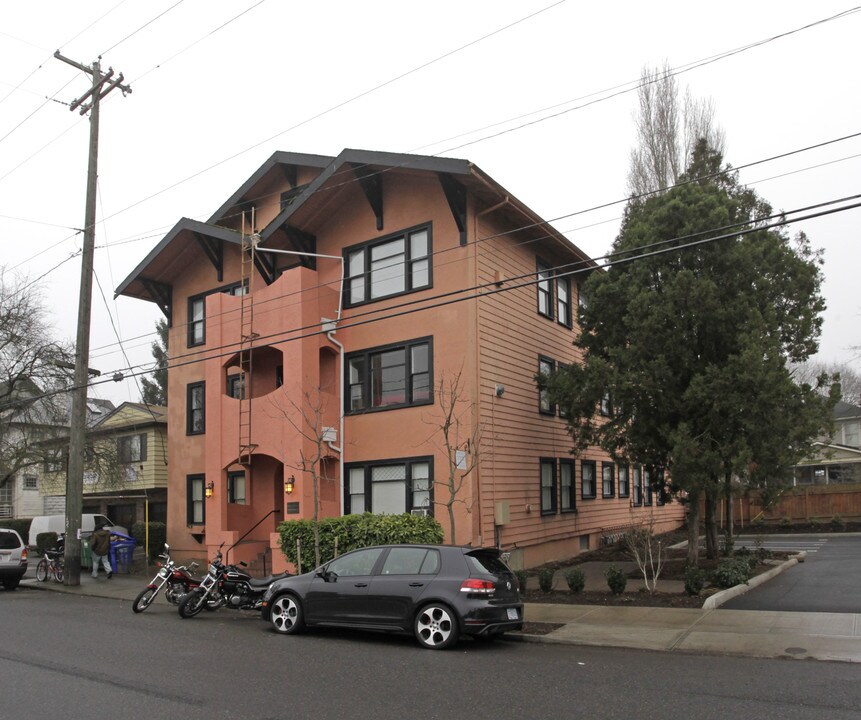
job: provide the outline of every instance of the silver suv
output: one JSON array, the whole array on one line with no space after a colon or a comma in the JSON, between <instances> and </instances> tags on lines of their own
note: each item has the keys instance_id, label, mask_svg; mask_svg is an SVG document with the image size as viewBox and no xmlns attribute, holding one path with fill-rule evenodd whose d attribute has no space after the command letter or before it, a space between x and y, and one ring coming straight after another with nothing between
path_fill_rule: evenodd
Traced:
<instances>
[{"instance_id":1,"label":"silver suv","mask_svg":"<svg viewBox=\"0 0 861 720\"><path fill-rule=\"evenodd\" d=\"M14 530L6 528L0 528L0 580L7 591L16 589L21 579L26 572L28 564L28 551L19 534Z\"/></svg>"}]
</instances>

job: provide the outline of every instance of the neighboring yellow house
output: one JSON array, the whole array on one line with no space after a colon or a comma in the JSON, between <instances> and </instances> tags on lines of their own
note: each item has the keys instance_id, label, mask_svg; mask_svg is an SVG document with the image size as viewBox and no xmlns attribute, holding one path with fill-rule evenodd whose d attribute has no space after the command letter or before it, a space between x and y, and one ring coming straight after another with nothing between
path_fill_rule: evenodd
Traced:
<instances>
[{"instance_id":1,"label":"neighboring yellow house","mask_svg":"<svg viewBox=\"0 0 861 720\"><path fill-rule=\"evenodd\" d=\"M87 437L87 457L84 473L83 513L104 513L115 523L130 529L137 522L165 522L167 511L167 407L124 402L89 429ZM47 463L39 492L44 496L60 496L65 495L68 446L68 438L60 438L56 461Z\"/></svg>"}]
</instances>

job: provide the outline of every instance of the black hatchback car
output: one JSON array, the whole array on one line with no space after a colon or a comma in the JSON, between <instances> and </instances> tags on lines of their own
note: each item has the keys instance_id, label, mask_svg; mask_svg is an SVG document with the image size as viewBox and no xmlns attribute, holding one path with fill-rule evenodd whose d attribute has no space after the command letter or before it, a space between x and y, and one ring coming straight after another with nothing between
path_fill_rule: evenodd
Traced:
<instances>
[{"instance_id":1,"label":"black hatchback car","mask_svg":"<svg viewBox=\"0 0 861 720\"><path fill-rule=\"evenodd\" d=\"M515 576L503 561L497 549L434 545L389 545L365 548L346 553L311 572L282 579L272 584L263 600L262 615L278 633L295 634L310 626L344 627L414 634L421 646L432 649L443 649L454 645L461 635L489 638L523 627L523 609Z\"/></svg>"}]
</instances>

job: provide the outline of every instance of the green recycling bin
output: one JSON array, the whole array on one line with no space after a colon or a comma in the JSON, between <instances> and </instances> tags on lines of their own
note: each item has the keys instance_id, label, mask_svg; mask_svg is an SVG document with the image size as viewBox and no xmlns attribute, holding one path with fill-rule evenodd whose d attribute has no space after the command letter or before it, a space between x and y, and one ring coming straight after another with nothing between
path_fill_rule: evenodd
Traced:
<instances>
[{"instance_id":1,"label":"green recycling bin","mask_svg":"<svg viewBox=\"0 0 861 720\"><path fill-rule=\"evenodd\" d=\"M92 553L90 548L89 539L81 539L81 566L84 568L92 568Z\"/></svg>"}]
</instances>

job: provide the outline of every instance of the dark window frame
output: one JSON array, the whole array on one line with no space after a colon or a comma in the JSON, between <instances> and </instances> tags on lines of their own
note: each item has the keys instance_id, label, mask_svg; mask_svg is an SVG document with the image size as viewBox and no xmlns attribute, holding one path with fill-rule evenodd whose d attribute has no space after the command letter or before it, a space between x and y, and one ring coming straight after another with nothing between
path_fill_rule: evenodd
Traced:
<instances>
[{"instance_id":1,"label":"dark window frame","mask_svg":"<svg viewBox=\"0 0 861 720\"><path fill-rule=\"evenodd\" d=\"M351 507L351 470L362 469L364 474L364 512L374 513L372 506L372 468L387 466L405 466L405 506L407 514L414 509L423 509L413 507L414 494L424 492L428 493L427 515L434 516L434 456L420 456L346 463L344 467L344 515L352 514ZM413 465L428 464L428 490L417 490L413 486Z\"/></svg>"},{"instance_id":2,"label":"dark window frame","mask_svg":"<svg viewBox=\"0 0 861 720\"><path fill-rule=\"evenodd\" d=\"M229 504L248 505L248 486L246 472L242 470L240 471L228 471L227 476L227 500ZM241 502L237 501L236 488L236 479L240 477L243 480Z\"/></svg>"},{"instance_id":3,"label":"dark window frame","mask_svg":"<svg viewBox=\"0 0 861 720\"><path fill-rule=\"evenodd\" d=\"M560 503L559 507L561 513L577 513L576 494L576 463L572 460L564 459L559 461L559 481ZM569 503L569 507L565 507L563 501L567 487L562 484L562 479L563 475L562 470L563 466L570 468L570 486L568 486Z\"/></svg>"},{"instance_id":4,"label":"dark window frame","mask_svg":"<svg viewBox=\"0 0 861 720\"><path fill-rule=\"evenodd\" d=\"M643 467L642 476L643 498L643 506L652 506L653 502L653 492L651 482L651 471Z\"/></svg>"},{"instance_id":5,"label":"dark window frame","mask_svg":"<svg viewBox=\"0 0 861 720\"><path fill-rule=\"evenodd\" d=\"M240 287L245 287L245 295L248 291L248 284L241 282L232 283L225 285L200 293L188 297L187 332L187 347L198 347L206 344L206 297L213 294L222 293L238 296L234 291ZM197 301L202 303L202 314L201 319L193 321L194 305ZM195 342L194 335L194 330L198 324L201 328L201 339Z\"/></svg>"},{"instance_id":6,"label":"dark window frame","mask_svg":"<svg viewBox=\"0 0 861 720\"><path fill-rule=\"evenodd\" d=\"M543 516L556 515L558 511L558 486L557 467L556 458L539 458L539 500L540 514ZM550 507L545 507L545 494L544 473L545 467L549 467L551 471L550 498Z\"/></svg>"},{"instance_id":7,"label":"dark window frame","mask_svg":"<svg viewBox=\"0 0 861 720\"><path fill-rule=\"evenodd\" d=\"M581 475L581 498L585 500L597 499L597 465L596 461L583 459L580 463ZM590 467L592 471L592 488L591 493L587 494L584 479L584 475L583 471L584 467Z\"/></svg>"},{"instance_id":8,"label":"dark window frame","mask_svg":"<svg viewBox=\"0 0 861 720\"><path fill-rule=\"evenodd\" d=\"M613 463L602 461L601 467L602 471L602 498L607 499L616 497L615 472L615 464ZM609 470L610 489L608 493L605 471Z\"/></svg>"},{"instance_id":9,"label":"dark window frame","mask_svg":"<svg viewBox=\"0 0 861 720\"><path fill-rule=\"evenodd\" d=\"M117 438L117 462L122 464L141 463L147 460L147 433L134 433L136 434L124 435ZM139 457L133 458L131 454L131 442L134 437L140 438L139 443Z\"/></svg>"},{"instance_id":10,"label":"dark window frame","mask_svg":"<svg viewBox=\"0 0 861 720\"><path fill-rule=\"evenodd\" d=\"M618 498L626 498L630 497L631 479L630 469L628 465L617 465L617 478ZM623 488L623 471L625 476L624 485L624 491Z\"/></svg>"},{"instance_id":11,"label":"dark window frame","mask_svg":"<svg viewBox=\"0 0 861 720\"><path fill-rule=\"evenodd\" d=\"M349 353L345 359L347 371L344 378L343 399L345 415L356 415L434 404L433 343L432 335L401 342L369 348L359 351ZM373 399L373 392L371 375L371 357L394 351L403 349L405 366L404 375L404 402L385 405L374 406L370 404ZM427 370L422 372L413 372L413 348L427 346ZM415 400L415 378L427 374L428 398ZM352 361L362 359L362 376L358 382L352 384L350 380ZM363 404L362 408L352 409L352 389L355 385L360 387Z\"/></svg>"},{"instance_id":12,"label":"dark window frame","mask_svg":"<svg viewBox=\"0 0 861 720\"><path fill-rule=\"evenodd\" d=\"M556 317L557 323L569 329L573 327L572 302L572 283L570 277L564 274L561 275L557 273L555 286L556 292ZM562 301L562 295L559 290L561 284L565 289L566 300Z\"/></svg>"},{"instance_id":13,"label":"dark window frame","mask_svg":"<svg viewBox=\"0 0 861 720\"><path fill-rule=\"evenodd\" d=\"M429 221L387 235L344 248L343 253L345 273L343 291L345 308L355 307L433 288L433 223ZM375 248L398 240L404 240L404 257L403 261L404 279L404 290L377 297L371 297L372 283L371 251ZM411 236L424 231L427 231L427 250L425 255L414 258L411 254ZM416 264L427 261L427 284L415 285L413 279ZM354 301L352 295L351 280L359 277L363 277L363 299ZM350 257L357 253L362 253L362 272L355 275L350 275Z\"/></svg>"},{"instance_id":14,"label":"dark window frame","mask_svg":"<svg viewBox=\"0 0 861 720\"><path fill-rule=\"evenodd\" d=\"M548 392L546 388L539 382L538 387L539 391L538 402L538 410L541 415L552 416L556 416L556 404L549 401ZM538 359L538 375L551 374L556 370L556 360L539 354ZM549 366L549 371L545 371L543 367L544 363Z\"/></svg>"},{"instance_id":15,"label":"dark window frame","mask_svg":"<svg viewBox=\"0 0 861 720\"><path fill-rule=\"evenodd\" d=\"M197 474L191 474L186 476L187 490L187 526L206 525L206 498L205 494L206 476L202 473ZM197 521L194 518L194 509L196 501L200 503L201 511L201 520ZM194 500L194 485L199 482L200 486L200 498L199 502Z\"/></svg>"},{"instance_id":16,"label":"dark window frame","mask_svg":"<svg viewBox=\"0 0 861 720\"><path fill-rule=\"evenodd\" d=\"M643 505L643 482L642 467L638 465L633 465L630 470L630 481L633 489L632 500L632 506L639 507Z\"/></svg>"},{"instance_id":17,"label":"dark window frame","mask_svg":"<svg viewBox=\"0 0 861 720\"><path fill-rule=\"evenodd\" d=\"M228 374L226 380L226 394L231 398L240 400L245 399L246 386L245 379L246 376L244 372Z\"/></svg>"},{"instance_id":18,"label":"dark window frame","mask_svg":"<svg viewBox=\"0 0 861 720\"><path fill-rule=\"evenodd\" d=\"M186 435L200 435L205 434L206 430L206 385L205 381L197 381L192 383L187 384L186 403ZM201 404L200 408L193 408L192 402L194 391L199 388L201 389ZM201 416L201 425L200 429L194 429L194 418L197 411Z\"/></svg>"},{"instance_id":19,"label":"dark window frame","mask_svg":"<svg viewBox=\"0 0 861 720\"><path fill-rule=\"evenodd\" d=\"M553 283L554 277L552 266L547 262L540 258L536 258L536 279L537 301L537 311L540 316L553 320L554 316L554 302ZM544 301L547 310L542 310L542 300Z\"/></svg>"}]
</instances>

